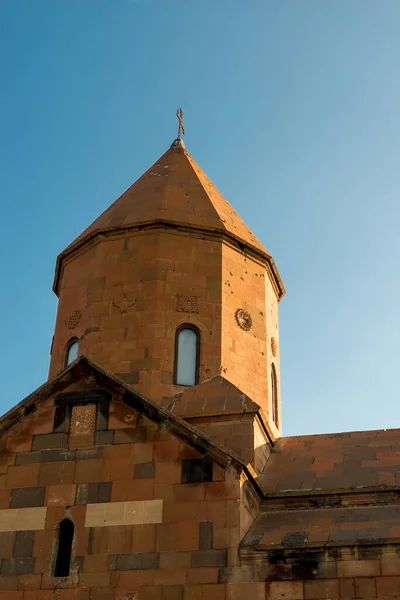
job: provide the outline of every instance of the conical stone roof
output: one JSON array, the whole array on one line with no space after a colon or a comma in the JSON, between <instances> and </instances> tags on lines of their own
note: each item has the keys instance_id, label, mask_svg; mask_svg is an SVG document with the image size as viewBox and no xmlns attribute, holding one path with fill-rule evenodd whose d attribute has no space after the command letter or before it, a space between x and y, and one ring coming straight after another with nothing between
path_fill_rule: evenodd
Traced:
<instances>
[{"instance_id":1,"label":"conical stone roof","mask_svg":"<svg viewBox=\"0 0 400 600\"><path fill-rule=\"evenodd\" d=\"M82 244L95 235L148 224L163 223L211 232L219 232L250 248L268 261L273 272L280 298L286 293L272 257L190 155L181 140L177 139L165 153L58 256L53 289L57 293L63 259Z\"/></svg>"},{"instance_id":2,"label":"conical stone roof","mask_svg":"<svg viewBox=\"0 0 400 600\"><path fill-rule=\"evenodd\" d=\"M270 255L187 151L180 140L176 140L172 146L132 185L91 224L68 248L70 248L94 232L160 221L227 233L265 254Z\"/></svg>"}]
</instances>

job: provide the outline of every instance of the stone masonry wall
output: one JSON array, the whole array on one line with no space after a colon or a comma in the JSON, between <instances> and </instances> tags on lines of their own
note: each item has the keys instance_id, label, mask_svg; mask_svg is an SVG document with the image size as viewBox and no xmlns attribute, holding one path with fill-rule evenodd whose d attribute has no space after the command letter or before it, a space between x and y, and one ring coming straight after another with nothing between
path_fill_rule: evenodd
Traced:
<instances>
[{"instance_id":1,"label":"stone masonry wall","mask_svg":"<svg viewBox=\"0 0 400 600\"><path fill-rule=\"evenodd\" d=\"M0 463L0 600L216 600L236 598L235 585L229 583L230 569L238 564L238 544L257 515L258 501L245 478L230 466L226 470L213 463L212 480L199 483L184 483L189 461L202 458L198 453L117 400L111 402L107 430L97 432L95 445L77 448L76 439L63 432L54 432L55 410L52 398L3 436ZM73 521L75 528L70 576L65 579L52 577L56 548L57 526L66 516ZM255 583L254 589L264 598L264 586Z\"/></svg>"}]
</instances>

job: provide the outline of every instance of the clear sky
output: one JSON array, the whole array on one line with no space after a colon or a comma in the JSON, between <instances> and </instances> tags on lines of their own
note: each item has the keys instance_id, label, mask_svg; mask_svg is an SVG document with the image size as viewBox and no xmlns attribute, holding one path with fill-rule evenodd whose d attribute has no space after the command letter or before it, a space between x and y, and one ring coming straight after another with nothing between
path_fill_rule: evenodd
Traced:
<instances>
[{"instance_id":1,"label":"clear sky","mask_svg":"<svg viewBox=\"0 0 400 600\"><path fill-rule=\"evenodd\" d=\"M0 0L0 168L2 228L1 243L2 387L0 411L4 412L46 380L57 301L51 290L55 256L161 155L176 135L176 107L183 106L187 131L185 143L189 151L273 255L288 291L280 306L281 381L284 435L379 428L400 427L399 375L400 351L400 202L400 2L396 0L167 0Z\"/></svg>"}]
</instances>

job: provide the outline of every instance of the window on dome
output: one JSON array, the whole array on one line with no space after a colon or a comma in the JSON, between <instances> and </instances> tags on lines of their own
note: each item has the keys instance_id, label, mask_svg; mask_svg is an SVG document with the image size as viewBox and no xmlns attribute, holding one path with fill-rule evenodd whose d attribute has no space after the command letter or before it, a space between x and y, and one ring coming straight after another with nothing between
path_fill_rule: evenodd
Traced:
<instances>
[{"instance_id":1,"label":"window on dome","mask_svg":"<svg viewBox=\"0 0 400 600\"><path fill-rule=\"evenodd\" d=\"M178 329L176 334L175 355L175 379L174 383L177 385L190 386L196 385L198 381L199 343L199 331L192 325L185 324Z\"/></svg>"},{"instance_id":2,"label":"window on dome","mask_svg":"<svg viewBox=\"0 0 400 600\"><path fill-rule=\"evenodd\" d=\"M78 357L79 346L79 342L77 338L74 338L68 343L67 348L65 362L65 366L69 365L72 362Z\"/></svg>"},{"instance_id":3,"label":"window on dome","mask_svg":"<svg viewBox=\"0 0 400 600\"><path fill-rule=\"evenodd\" d=\"M278 426L278 399L277 384L277 380L276 369L274 363L272 363L271 368L271 399L272 419L276 426Z\"/></svg>"}]
</instances>

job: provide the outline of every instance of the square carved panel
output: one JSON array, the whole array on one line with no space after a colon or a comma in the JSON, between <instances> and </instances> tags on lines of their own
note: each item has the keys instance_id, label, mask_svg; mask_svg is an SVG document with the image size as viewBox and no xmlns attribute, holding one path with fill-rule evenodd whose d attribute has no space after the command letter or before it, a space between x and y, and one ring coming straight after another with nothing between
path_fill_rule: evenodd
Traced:
<instances>
[{"instance_id":1,"label":"square carved panel","mask_svg":"<svg viewBox=\"0 0 400 600\"><path fill-rule=\"evenodd\" d=\"M97 408L96 404L87 404L85 405L77 405L72 407L70 431L70 435L74 436L94 434L96 425L96 420Z\"/></svg>"}]
</instances>

